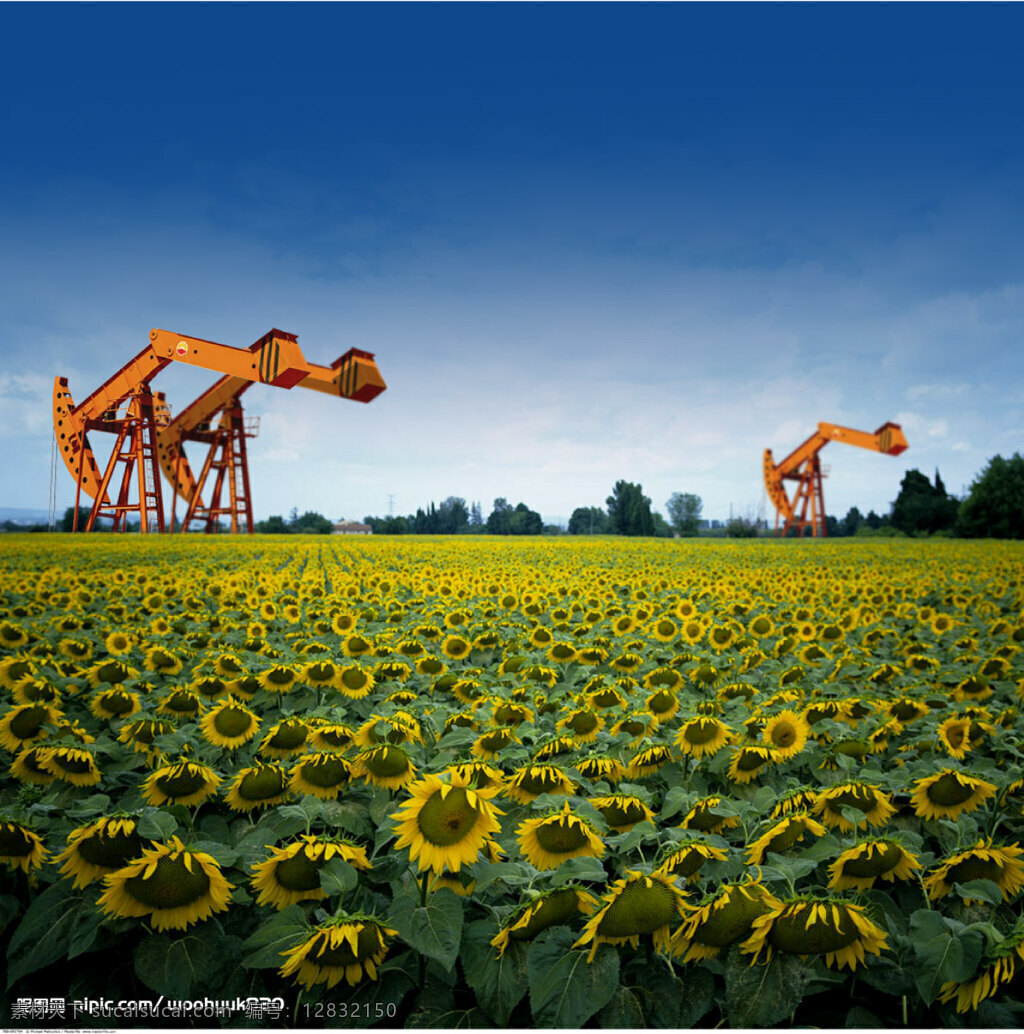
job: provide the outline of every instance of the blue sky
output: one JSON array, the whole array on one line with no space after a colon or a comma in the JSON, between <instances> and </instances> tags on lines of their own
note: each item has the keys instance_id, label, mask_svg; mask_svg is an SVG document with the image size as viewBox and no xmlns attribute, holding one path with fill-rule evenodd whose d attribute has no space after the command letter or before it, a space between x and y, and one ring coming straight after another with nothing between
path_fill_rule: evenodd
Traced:
<instances>
[{"instance_id":1,"label":"blue sky","mask_svg":"<svg viewBox=\"0 0 1024 1034\"><path fill-rule=\"evenodd\" d=\"M1024 437L1023 85L1017 52L1024 16L1018 5L538 5L33 5L3 4L0 28L10 41L0 122L6 160L0 164L0 306L5 317L0 378L0 506L46 507L50 465L52 376L63 374L80 400L143 345L152 326L245 346L274 326L297 333L308 358L326 363L352 345L375 352L389 389L369 406L256 386L246 396L247 411L263 420L249 460L258 517L296 507L348 518L411 510L454 493L489 508L498 495L566 520L575 506L601 504L618 478L639 481L660 510L673 490L698 492L710 517L769 511L760 478L763 448L784 456L825 419L869 431L888 420L901 421L911 448L897 459L832 445L824 453L828 512L889 508L905 469L939 470L951 491L961 492L993 454L1020 451ZM179 410L211 379L195 370L168 369L154 382ZM58 507L73 501L73 482L58 469Z\"/></svg>"}]
</instances>

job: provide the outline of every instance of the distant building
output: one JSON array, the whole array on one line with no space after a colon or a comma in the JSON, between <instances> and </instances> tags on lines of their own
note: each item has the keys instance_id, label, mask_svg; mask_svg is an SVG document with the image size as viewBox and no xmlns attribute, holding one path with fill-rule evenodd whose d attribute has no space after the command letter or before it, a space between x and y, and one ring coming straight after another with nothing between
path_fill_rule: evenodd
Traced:
<instances>
[{"instance_id":1,"label":"distant building","mask_svg":"<svg viewBox=\"0 0 1024 1034\"><path fill-rule=\"evenodd\" d=\"M372 525L356 522L351 522L341 521L333 525L332 534L353 534L368 535L373 533Z\"/></svg>"}]
</instances>

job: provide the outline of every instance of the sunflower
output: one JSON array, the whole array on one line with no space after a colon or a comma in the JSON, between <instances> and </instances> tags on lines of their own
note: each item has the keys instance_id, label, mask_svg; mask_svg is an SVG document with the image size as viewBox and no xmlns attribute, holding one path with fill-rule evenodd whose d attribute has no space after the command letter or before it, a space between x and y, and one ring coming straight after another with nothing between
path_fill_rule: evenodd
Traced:
<instances>
[{"instance_id":1,"label":"sunflower","mask_svg":"<svg viewBox=\"0 0 1024 1034\"><path fill-rule=\"evenodd\" d=\"M144 656L144 669L166 676L172 676L181 672L183 667L182 658L170 650L162 646L154 646L146 650Z\"/></svg>"},{"instance_id":2,"label":"sunflower","mask_svg":"<svg viewBox=\"0 0 1024 1034\"><path fill-rule=\"evenodd\" d=\"M773 749L777 761L786 761L798 754L806 744L810 729L806 721L794 711L785 710L767 720L761 732L764 743Z\"/></svg>"},{"instance_id":3,"label":"sunflower","mask_svg":"<svg viewBox=\"0 0 1024 1034\"><path fill-rule=\"evenodd\" d=\"M863 907L838 898L803 896L780 902L753 921L751 934L740 946L741 952L753 955L752 964L758 961L763 951L769 960L774 949L805 958L810 955L821 956L826 966L839 969L848 967L852 970L864 962L866 952L877 955L887 946L886 933L868 919Z\"/></svg>"},{"instance_id":4,"label":"sunflower","mask_svg":"<svg viewBox=\"0 0 1024 1034\"><path fill-rule=\"evenodd\" d=\"M146 802L156 807L166 803L189 805L200 803L215 793L221 781L220 777L209 768L199 763L181 758L176 762L162 767L153 772L144 782L142 793Z\"/></svg>"},{"instance_id":5,"label":"sunflower","mask_svg":"<svg viewBox=\"0 0 1024 1034\"><path fill-rule=\"evenodd\" d=\"M1003 899L1008 900L1024 887L1024 865L1018 860L1024 852L1017 844L995 846L990 838L986 840L980 838L974 847L948 857L925 878L923 885L929 899L936 900L948 895L956 882L963 883L978 879L985 879L997 884L1002 893Z\"/></svg>"},{"instance_id":6,"label":"sunflower","mask_svg":"<svg viewBox=\"0 0 1024 1034\"><path fill-rule=\"evenodd\" d=\"M714 896L704 899L702 905L689 913L670 939L668 950L684 963L714 957L724 949L748 937L755 920L782 904L760 883L752 879L738 883L724 883Z\"/></svg>"},{"instance_id":7,"label":"sunflower","mask_svg":"<svg viewBox=\"0 0 1024 1034\"><path fill-rule=\"evenodd\" d=\"M94 695L90 700L89 709L97 718L110 720L127 717L136 713L141 709L141 703L137 694L121 688L109 688Z\"/></svg>"},{"instance_id":8,"label":"sunflower","mask_svg":"<svg viewBox=\"0 0 1024 1034\"><path fill-rule=\"evenodd\" d=\"M858 781L852 781L834 786L819 793L814 808L814 814L819 817L826 826L844 833L851 832L865 824L876 827L886 824L896 811L886 794L874 785ZM842 809L851 809L862 813L862 817L854 821L845 816Z\"/></svg>"},{"instance_id":9,"label":"sunflower","mask_svg":"<svg viewBox=\"0 0 1024 1034\"><path fill-rule=\"evenodd\" d=\"M625 775L625 768L620 761L615 758L605 755L592 755L577 762L576 767L580 774L593 781L603 780L612 785L621 780Z\"/></svg>"},{"instance_id":10,"label":"sunflower","mask_svg":"<svg viewBox=\"0 0 1024 1034\"><path fill-rule=\"evenodd\" d=\"M499 958L503 955L510 941L524 941L531 940L545 930L553 926L567 925L579 914L590 915L599 904L591 894L579 887L564 887L547 891L516 910L512 918L490 942L498 951Z\"/></svg>"},{"instance_id":11,"label":"sunflower","mask_svg":"<svg viewBox=\"0 0 1024 1034\"><path fill-rule=\"evenodd\" d=\"M333 752L320 752L307 755L296 762L291 769L289 775L288 787L293 793L311 795L324 800L333 800L337 798L343 786L348 783L352 776L352 764L344 758Z\"/></svg>"},{"instance_id":12,"label":"sunflower","mask_svg":"<svg viewBox=\"0 0 1024 1034\"><path fill-rule=\"evenodd\" d=\"M730 727L715 717L702 715L688 721L680 728L673 741L674 746L684 755L689 755L696 759L713 756L727 743L731 733Z\"/></svg>"},{"instance_id":13,"label":"sunflower","mask_svg":"<svg viewBox=\"0 0 1024 1034\"><path fill-rule=\"evenodd\" d=\"M321 887L320 870L335 856L362 871L373 868L367 858L365 848L347 841L320 838L305 834L301 839L283 847L270 847L271 853L266 861L253 866L252 890L256 893L258 906L271 905L279 910L301 901L320 901L327 896Z\"/></svg>"},{"instance_id":14,"label":"sunflower","mask_svg":"<svg viewBox=\"0 0 1024 1034\"><path fill-rule=\"evenodd\" d=\"M174 731L174 726L171 722L158 719L140 718L124 724L118 732L117 740L124 744L130 744L135 752L142 753L148 753L153 747L153 743L157 736L168 734Z\"/></svg>"},{"instance_id":15,"label":"sunflower","mask_svg":"<svg viewBox=\"0 0 1024 1034\"><path fill-rule=\"evenodd\" d=\"M588 821L572 813L567 801L561 810L554 810L543 816L524 821L516 831L520 849L530 863L539 870L553 870L558 868L562 862L575 857L602 857L605 849L600 837Z\"/></svg>"},{"instance_id":16,"label":"sunflower","mask_svg":"<svg viewBox=\"0 0 1024 1034\"><path fill-rule=\"evenodd\" d=\"M259 746L259 753L266 757L287 757L305 752L308 748L308 741L310 734L310 727L296 716L279 722L270 728Z\"/></svg>"},{"instance_id":17,"label":"sunflower","mask_svg":"<svg viewBox=\"0 0 1024 1034\"><path fill-rule=\"evenodd\" d=\"M890 882L912 878L915 870L921 869L916 857L896 841L887 839L867 839L842 852L829 868L830 880L828 886L830 890L867 890L873 888L878 878Z\"/></svg>"},{"instance_id":18,"label":"sunflower","mask_svg":"<svg viewBox=\"0 0 1024 1034\"><path fill-rule=\"evenodd\" d=\"M67 847L54 860L62 864L60 871L63 875L73 877L75 889L80 889L123 867L141 854L146 841L138 834L136 818L129 816L114 816L101 818L87 825L76 828L67 835Z\"/></svg>"},{"instance_id":19,"label":"sunflower","mask_svg":"<svg viewBox=\"0 0 1024 1034\"><path fill-rule=\"evenodd\" d=\"M17 704L45 703L59 706L61 702L61 690L50 682L42 678L35 678L31 676L26 676L19 681L12 694Z\"/></svg>"},{"instance_id":20,"label":"sunflower","mask_svg":"<svg viewBox=\"0 0 1024 1034\"><path fill-rule=\"evenodd\" d=\"M670 924L682 914L684 896L675 886L671 878L658 874L646 875L633 870L627 870L624 878L614 882L602 899L606 903L586 924L582 935L572 947L580 947L588 943L592 945L587 961L592 962L600 943L627 944L638 948L640 936L650 934L655 950L667 947L670 937Z\"/></svg>"},{"instance_id":21,"label":"sunflower","mask_svg":"<svg viewBox=\"0 0 1024 1034\"><path fill-rule=\"evenodd\" d=\"M90 687L96 690L102 684L113 686L122 684L128 679L139 675L137 670L118 660L111 659L98 662L86 670Z\"/></svg>"},{"instance_id":22,"label":"sunflower","mask_svg":"<svg viewBox=\"0 0 1024 1034\"><path fill-rule=\"evenodd\" d=\"M403 749L399 746L386 744L363 751L353 759L352 774L370 784L392 789L408 786L416 777L416 769Z\"/></svg>"},{"instance_id":23,"label":"sunflower","mask_svg":"<svg viewBox=\"0 0 1024 1034\"><path fill-rule=\"evenodd\" d=\"M566 716L556 723L556 728L567 735L572 735L576 743L581 744L594 741L606 723L600 713L588 707L584 707L569 712Z\"/></svg>"},{"instance_id":24,"label":"sunflower","mask_svg":"<svg viewBox=\"0 0 1024 1034\"><path fill-rule=\"evenodd\" d=\"M188 687L180 687L175 689L160 700L157 712L187 719L196 717L204 711L204 705L197 692Z\"/></svg>"},{"instance_id":25,"label":"sunflower","mask_svg":"<svg viewBox=\"0 0 1024 1034\"><path fill-rule=\"evenodd\" d=\"M318 983L326 984L328 989L333 988L343 977L348 985L355 985L366 976L373 980L377 980L377 969L389 950L388 938L397 936L397 931L383 925L375 916L360 914L336 916L314 928L313 934L294 948L281 953L287 960L278 972L281 977L294 976L297 982L310 990Z\"/></svg>"},{"instance_id":26,"label":"sunflower","mask_svg":"<svg viewBox=\"0 0 1024 1034\"><path fill-rule=\"evenodd\" d=\"M961 1013L978 1008L981 1002L997 993L1001 986L1010 984L1019 971L1019 963L1024 963L1024 921L1018 919L1015 926L998 945L992 947L985 953L973 978L967 981L944 983L940 989L939 1002L949 1002L955 999L957 1012Z\"/></svg>"},{"instance_id":27,"label":"sunflower","mask_svg":"<svg viewBox=\"0 0 1024 1034\"><path fill-rule=\"evenodd\" d=\"M38 754L40 766L57 778L78 787L94 786L101 781L102 775L90 750L79 747L60 745L47 748Z\"/></svg>"},{"instance_id":28,"label":"sunflower","mask_svg":"<svg viewBox=\"0 0 1024 1034\"><path fill-rule=\"evenodd\" d=\"M213 745L231 750L237 749L256 736L262 720L257 715L242 704L237 702L229 695L218 703L201 718L199 725L205 739Z\"/></svg>"},{"instance_id":29,"label":"sunflower","mask_svg":"<svg viewBox=\"0 0 1024 1034\"><path fill-rule=\"evenodd\" d=\"M50 771L42 766L42 758L48 747L37 745L25 748L19 753L9 767L10 773L20 782L31 785L46 786L56 781L56 776Z\"/></svg>"},{"instance_id":30,"label":"sunflower","mask_svg":"<svg viewBox=\"0 0 1024 1034\"><path fill-rule=\"evenodd\" d=\"M960 814L973 812L984 802L995 795L996 785L951 768L945 768L933 775L917 780L913 785L911 801L917 816L927 819L949 818L955 821Z\"/></svg>"},{"instance_id":31,"label":"sunflower","mask_svg":"<svg viewBox=\"0 0 1024 1034\"><path fill-rule=\"evenodd\" d=\"M41 867L48 852L41 838L27 826L19 822L7 820L0 823L0 861L12 868L17 868L26 873L31 869Z\"/></svg>"},{"instance_id":32,"label":"sunflower","mask_svg":"<svg viewBox=\"0 0 1024 1034\"><path fill-rule=\"evenodd\" d=\"M673 760L671 751L668 746L661 744L644 748L638 752L630 759L628 767L628 775L632 778L643 778L656 772L663 765Z\"/></svg>"},{"instance_id":33,"label":"sunflower","mask_svg":"<svg viewBox=\"0 0 1024 1034\"><path fill-rule=\"evenodd\" d=\"M715 810L724 803L721 796L708 796L697 801L680 824L681 829L691 829L710 834L720 834L725 830L739 826L740 820L738 816L719 815Z\"/></svg>"},{"instance_id":34,"label":"sunflower","mask_svg":"<svg viewBox=\"0 0 1024 1034\"><path fill-rule=\"evenodd\" d=\"M417 862L420 870L431 869L438 875L446 870L457 873L463 865L472 864L494 834L501 830L497 816L504 813L489 801L496 791L490 788L472 789L467 780L452 772L445 781L435 775L427 775L409 786L410 797L392 817L398 823L393 827L398 837L395 845L397 849L410 848L410 861Z\"/></svg>"},{"instance_id":35,"label":"sunflower","mask_svg":"<svg viewBox=\"0 0 1024 1034\"><path fill-rule=\"evenodd\" d=\"M629 746L635 746L646 737L653 732L656 727L656 723L652 715L646 714L629 714L618 721L610 730L611 736L617 736L624 733L631 737Z\"/></svg>"},{"instance_id":36,"label":"sunflower","mask_svg":"<svg viewBox=\"0 0 1024 1034\"><path fill-rule=\"evenodd\" d=\"M13 691L17 686L19 681L24 677L33 675L36 671L36 663L28 656L17 655L0 660L0 687ZM91 644L86 644L89 648L84 657L88 657L91 653ZM81 658L76 655L71 655L69 659L76 660ZM65 656L69 655L62 650Z\"/></svg>"},{"instance_id":37,"label":"sunflower","mask_svg":"<svg viewBox=\"0 0 1024 1034\"><path fill-rule=\"evenodd\" d=\"M353 745L355 738L355 731L348 726L335 722L326 722L312 727L308 742L311 747L320 750L341 753L347 750Z\"/></svg>"},{"instance_id":38,"label":"sunflower","mask_svg":"<svg viewBox=\"0 0 1024 1034\"><path fill-rule=\"evenodd\" d=\"M506 795L521 804L528 804L543 794L556 794L569 795L573 793L576 785L560 767L550 764L527 764L512 775L503 790Z\"/></svg>"},{"instance_id":39,"label":"sunflower","mask_svg":"<svg viewBox=\"0 0 1024 1034\"><path fill-rule=\"evenodd\" d=\"M787 815L777 822L760 837L747 847L748 864L760 865L769 851L779 854L790 849L808 834L818 837L824 836L828 833L825 827L805 813L795 812Z\"/></svg>"},{"instance_id":40,"label":"sunflower","mask_svg":"<svg viewBox=\"0 0 1024 1034\"><path fill-rule=\"evenodd\" d=\"M746 783L751 782L766 771L777 759L776 753L773 748L765 746L748 746L735 747L727 772L729 779L736 783Z\"/></svg>"},{"instance_id":41,"label":"sunflower","mask_svg":"<svg viewBox=\"0 0 1024 1034\"><path fill-rule=\"evenodd\" d=\"M261 807L269 807L283 802L288 795L287 776L283 768L277 763L259 762L255 765L238 770L225 795L225 803L235 812L248 812Z\"/></svg>"},{"instance_id":42,"label":"sunflower","mask_svg":"<svg viewBox=\"0 0 1024 1034\"><path fill-rule=\"evenodd\" d=\"M659 859L656 865L656 873L673 878L686 878L689 883L698 878L699 871L707 861L727 861L727 852L697 839L688 839L673 847Z\"/></svg>"},{"instance_id":43,"label":"sunflower","mask_svg":"<svg viewBox=\"0 0 1024 1034\"><path fill-rule=\"evenodd\" d=\"M505 786L506 778L501 770L484 762L456 762L445 771L453 773L463 780L467 781L467 785L475 789L479 788L483 789L490 788L501 792Z\"/></svg>"},{"instance_id":44,"label":"sunflower","mask_svg":"<svg viewBox=\"0 0 1024 1034\"><path fill-rule=\"evenodd\" d=\"M374 714L362 725L357 729L354 737L356 745L368 747L385 743L393 745L423 742L421 726L418 721L406 712L398 711L387 718Z\"/></svg>"},{"instance_id":45,"label":"sunflower","mask_svg":"<svg viewBox=\"0 0 1024 1034\"><path fill-rule=\"evenodd\" d=\"M209 854L187 849L176 835L169 843L155 844L137 859L103 877L106 889L97 902L108 915L124 918L148 917L152 927L159 931L170 929L184 929L191 924L205 920L214 913L227 910L233 885L224 878L217 862Z\"/></svg>"},{"instance_id":46,"label":"sunflower","mask_svg":"<svg viewBox=\"0 0 1024 1034\"><path fill-rule=\"evenodd\" d=\"M20 751L36 741L46 736L45 724L55 725L63 715L58 709L46 704L24 704L11 708L0 720L0 745L13 753Z\"/></svg>"},{"instance_id":47,"label":"sunflower","mask_svg":"<svg viewBox=\"0 0 1024 1034\"><path fill-rule=\"evenodd\" d=\"M507 727L501 727L483 734L474 741L471 751L473 755L485 761L489 761L498 757L504 748L519 741L513 731Z\"/></svg>"}]
</instances>

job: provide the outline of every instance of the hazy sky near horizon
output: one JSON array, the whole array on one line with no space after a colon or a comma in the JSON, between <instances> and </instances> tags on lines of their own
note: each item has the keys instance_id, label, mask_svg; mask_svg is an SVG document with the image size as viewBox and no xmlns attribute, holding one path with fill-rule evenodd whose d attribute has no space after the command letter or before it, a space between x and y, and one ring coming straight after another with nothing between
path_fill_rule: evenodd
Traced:
<instances>
[{"instance_id":1,"label":"hazy sky near horizon","mask_svg":"<svg viewBox=\"0 0 1024 1034\"><path fill-rule=\"evenodd\" d=\"M707 518L765 509L761 452L788 453L823 419L870 431L889 419L902 424L911 448L897 459L831 444L825 452L827 511L887 510L907 469L915 466L959 494L992 456L1024 445L1024 86L1018 57L1024 12L1018 5L586 4L2 5L0 27L10 42L0 123L6 160L0 164L0 309L0 507L47 507L53 375L64 375L80 401L142 347L152 326L245 347L273 326L296 333L308 359L326 363L353 345L374 352L389 389L369 406L255 385L244 402L262 429L248 451L256 516L313 508L336 518L411 511L452 494L481 502L485 517L498 495L564 521L577 505L602 505L616 479L638 480L659 510L674 490L701 494ZM213 376L177 367L153 381L180 410ZM58 509L73 502L74 483L61 464L56 472Z\"/></svg>"}]
</instances>

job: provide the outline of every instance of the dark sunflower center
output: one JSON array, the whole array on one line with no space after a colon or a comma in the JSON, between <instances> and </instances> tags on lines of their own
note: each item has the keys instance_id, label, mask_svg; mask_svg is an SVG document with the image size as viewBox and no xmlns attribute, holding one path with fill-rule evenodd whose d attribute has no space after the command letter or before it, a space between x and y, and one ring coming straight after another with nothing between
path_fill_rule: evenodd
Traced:
<instances>
[{"instance_id":1,"label":"dark sunflower center","mask_svg":"<svg viewBox=\"0 0 1024 1034\"><path fill-rule=\"evenodd\" d=\"M79 775L88 773L93 771L92 760L90 756L76 756L66 752L57 750L50 757L50 761L63 771L72 775Z\"/></svg>"},{"instance_id":2,"label":"dark sunflower center","mask_svg":"<svg viewBox=\"0 0 1024 1034\"><path fill-rule=\"evenodd\" d=\"M196 793L207 785L206 776L201 772L185 766L173 770L167 775L159 777L154 783L167 797L184 797Z\"/></svg>"},{"instance_id":3,"label":"dark sunflower center","mask_svg":"<svg viewBox=\"0 0 1024 1034\"><path fill-rule=\"evenodd\" d=\"M790 723L780 723L773 728L771 734L771 739L774 745L778 747L787 747L793 744L797 738L796 730Z\"/></svg>"},{"instance_id":4,"label":"dark sunflower center","mask_svg":"<svg viewBox=\"0 0 1024 1034\"><path fill-rule=\"evenodd\" d=\"M333 665L325 662L320 662L310 666L307 670L307 677L313 681L320 682L330 681L335 676L335 670Z\"/></svg>"},{"instance_id":5,"label":"dark sunflower center","mask_svg":"<svg viewBox=\"0 0 1024 1034\"><path fill-rule=\"evenodd\" d=\"M510 734L502 730L481 737L479 742L481 747L489 753L493 753L498 751L510 742Z\"/></svg>"},{"instance_id":6,"label":"dark sunflower center","mask_svg":"<svg viewBox=\"0 0 1024 1034\"><path fill-rule=\"evenodd\" d=\"M568 853L583 847L588 841L585 830L581 825L561 820L553 820L538 826L535 830L535 835L539 844L544 850L554 854Z\"/></svg>"},{"instance_id":7,"label":"dark sunflower center","mask_svg":"<svg viewBox=\"0 0 1024 1034\"><path fill-rule=\"evenodd\" d=\"M746 772L754 771L767 764L771 758L759 752L743 750L740 753L737 763L737 770Z\"/></svg>"},{"instance_id":8,"label":"dark sunflower center","mask_svg":"<svg viewBox=\"0 0 1024 1034\"><path fill-rule=\"evenodd\" d=\"M300 723L282 724L268 742L268 746L278 749L289 750L299 747L304 743L308 735L308 729Z\"/></svg>"},{"instance_id":9,"label":"dark sunflower center","mask_svg":"<svg viewBox=\"0 0 1024 1034\"><path fill-rule=\"evenodd\" d=\"M220 710L214 718L213 727L221 736L230 737L237 737L243 735L252 727L253 717L248 711L238 708L229 707Z\"/></svg>"},{"instance_id":10,"label":"dark sunflower center","mask_svg":"<svg viewBox=\"0 0 1024 1034\"><path fill-rule=\"evenodd\" d=\"M393 748L383 748L366 758L365 765L369 772L380 778L390 778L400 775L408 770L409 766L408 758L403 751Z\"/></svg>"},{"instance_id":11,"label":"dark sunflower center","mask_svg":"<svg viewBox=\"0 0 1024 1034\"><path fill-rule=\"evenodd\" d=\"M594 730L598 724L598 719L596 715L588 711L576 714L568 723L568 727L578 734L585 734Z\"/></svg>"},{"instance_id":12,"label":"dark sunflower center","mask_svg":"<svg viewBox=\"0 0 1024 1034\"><path fill-rule=\"evenodd\" d=\"M119 832L113 835L97 833L79 840L76 846L76 852L85 861L93 865L114 869L120 868L141 854L143 839L134 831L130 833Z\"/></svg>"},{"instance_id":13,"label":"dark sunflower center","mask_svg":"<svg viewBox=\"0 0 1024 1034\"><path fill-rule=\"evenodd\" d=\"M198 691L202 696L210 698L215 698L226 690L226 685L222 679L210 677L201 679L195 684Z\"/></svg>"},{"instance_id":14,"label":"dark sunflower center","mask_svg":"<svg viewBox=\"0 0 1024 1034\"><path fill-rule=\"evenodd\" d=\"M318 761L306 763L301 769L302 779L309 784L322 788L332 788L349 778L349 767L342 759L318 759Z\"/></svg>"},{"instance_id":15,"label":"dark sunflower center","mask_svg":"<svg viewBox=\"0 0 1024 1034\"><path fill-rule=\"evenodd\" d=\"M769 940L773 946L783 951L795 954L817 954L838 951L857 940L858 932L849 914L843 906L838 906L839 924L837 929L833 921L832 906L826 905L827 921L819 921L807 928L808 906L799 908L794 914L783 915L772 924Z\"/></svg>"},{"instance_id":16,"label":"dark sunflower center","mask_svg":"<svg viewBox=\"0 0 1024 1034\"><path fill-rule=\"evenodd\" d=\"M897 865L900 859L900 851L898 845L884 842L876 845L873 851L865 852L858 857L848 860L842 864L842 875L858 878L865 878L879 876L888 872Z\"/></svg>"},{"instance_id":17,"label":"dark sunflower center","mask_svg":"<svg viewBox=\"0 0 1024 1034\"><path fill-rule=\"evenodd\" d=\"M19 739L27 739L36 735L49 715L46 707L29 707L17 713L10 723L9 727L11 732Z\"/></svg>"},{"instance_id":18,"label":"dark sunflower center","mask_svg":"<svg viewBox=\"0 0 1024 1034\"><path fill-rule=\"evenodd\" d=\"M662 713L671 710L675 703L675 698L669 693L664 691L660 691L651 696L649 703L649 709L656 714Z\"/></svg>"},{"instance_id":19,"label":"dark sunflower center","mask_svg":"<svg viewBox=\"0 0 1024 1034\"><path fill-rule=\"evenodd\" d=\"M166 702L165 706L170 710L178 713L185 714L193 713L197 711L199 707L199 702L196 698L189 694L181 692L176 692L171 695Z\"/></svg>"},{"instance_id":20,"label":"dark sunflower center","mask_svg":"<svg viewBox=\"0 0 1024 1034\"><path fill-rule=\"evenodd\" d=\"M420 830L427 841L437 846L447 846L459 843L471 832L480 817L480 813L469 802L464 788L457 787L450 790L446 797L442 799L440 791L435 792L424 804L420 811L417 819Z\"/></svg>"},{"instance_id":21,"label":"dark sunflower center","mask_svg":"<svg viewBox=\"0 0 1024 1034\"><path fill-rule=\"evenodd\" d=\"M284 776L280 770L273 768L261 768L244 776L238 787L238 793L244 799L252 801L263 800L274 797L282 793L284 789Z\"/></svg>"},{"instance_id":22,"label":"dark sunflower center","mask_svg":"<svg viewBox=\"0 0 1024 1034\"><path fill-rule=\"evenodd\" d=\"M347 733L334 729L324 729L319 732L319 737L322 742L330 746L341 748L346 746L351 743L351 736Z\"/></svg>"},{"instance_id":23,"label":"dark sunflower center","mask_svg":"<svg viewBox=\"0 0 1024 1034\"><path fill-rule=\"evenodd\" d=\"M174 859L164 856L158 862L156 868L148 879L138 875L125 881L124 889L134 899L144 905L160 909L173 909L200 901L210 889L210 879L196 861L192 861L192 872L186 867L183 856Z\"/></svg>"},{"instance_id":24,"label":"dark sunflower center","mask_svg":"<svg viewBox=\"0 0 1024 1034\"><path fill-rule=\"evenodd\" d=\"M362 671L358 669L348 669L342 675L341 680L344 686L351 690L360 690L366 687L368 683L368 676Z\"/></svg>"},{"instance_id":25,"label":"dark sunflower center","mask_svg":"<svg viewBox=\"0 0 1024 1034\"><path fill-rule=\"evenodd\" d=\"M955 773L946 773L927 788L926 795L932 803L940 805L953 807L970 801L975 794L975 790L971 785L961 782Z\"/></svg>"},{"instance_id":26,"label":"dark sunflower center","mask_svg":"<svg viewBox=\"0 0 1024 1034\"><path fill-rule=\"evenodd\" d=\"M348 967L373 956L380 948L380 936L376 926L366 925L357 935L357 950L354 954L347 940L331 948L326 935L322 935L306 954L306 959L322 967Z\"/></svg>"},{"instance_id":27,"label":"dark sunflower center","mask_svg":"<svg viewBox=\"0 0 1024 1034\"><path fill-rule=\"evenodd\" d=\"M300 851L294 856L278 862L274 869L274 878L279 885L287 890L298 891L308 891L317 889L321 886L319 873L324 864L324 859L311 860L307 858L304 851Z\"/></svg>"},{"instance_id":28,"label":"dark sunflower center","mask_svg":"<svg viewBox=\"0 0 1024 1034\"><path fill-rule=\"evenodd\" d=\"M827 799L827 803L831 811L838 813L840 808L845 806L859 810L864 813L870 812L877 804L871 792L861 788L847 790Z\"/></svg>"},{"instance_id":29,"label":"dark sunflower center","mask_svg":"<svg viewBox=\"0 0 1024 1034\"><path fill-rule=\"evenodd\" d=\"M529 771L518 781L519 788L529 793L539 795L560 785L561 781L559 775L555 772L544 769Z\"/></svg>"},{"instance_id":30,"label":"dark sunflower center","mask_svg":"<svg viewBox=\"0 0 1024 1034\"><path fill-rule=\"evenodd\" d=\"M0 827L0 856L15 857L20 857L28 855L32 852L34 844L31 838L19 827L6 824Z\"/></svg>"},{"instance_id":31,"label":"dark sunflower center","mask_svg":"<svg viewBox=\"0 0 1024 1034\"><path fill-rule=\"evenodd\" d=\"M801 822L792 822L786 829L770 839L765 850L780 853L792 847L800 838L805 831L805 825Z\"/></svg>"},{"instance_id":32,"label":"dark sunflower center","mask_svg":"<svg viewBox=\"0 0 1024 1034\"><path fill-rule=\"evenodd\" d=\"M678 853L671 861L671 872L675 875L681 877L687 877L698 871L708 859L695 848L690 848Z\"/></svg>"},{"instance_id":33,"label":"dark sunflower center","mask_svg":"<svg viewBox=\"0 0 1024 1034\"><path fill-rule=\"evenodd\" d=\"M684 736L687 742L694 745L703 745L713 741L718 735L718 725L716 721L707 719L700 719L685 726Z\"/></svg>"},{"instance_id":34,"label":"dark sunflower center","mask_svg":"<svg viewBox=\"0 0 1024 1034\"><path fill-rule=\"evenodd\" d=\"M103 694L100 698L99 703L102 709L107 712L114 715L121 715L129 712L132 708L132 700L127 694L116 692Z\"/></svg>"},{"instance_id":35,"label":"dark sunflower center","mask_svg":"<svg viewBox=\"0 0 1024 1034\"><path fill-rule=\"evenodd\" d=\"M649 887L642 879L628 884L609 907L598 927L598 933L604 937L626 937L651 933L673 921L677 915L676 898L672 891L658 881L653 881Z\"/></svg>"},{"instance_id":36,"label":"dark sunflower center","mask_svg":"<svg viewBox=\"0 0 1024 1034\"><path fill-rule=\"evenodd\" d=\"M570 889L557 891L547 896L533 914L525 927L510 932L510 938L514 940L530 940L549 927L569 923L577 913L578 908L576 891Z\"/></svg>"},{"instance_id":37,"label":"dark sunflower center","mask_svg":"<svg viewBox=\"0 0 1024 1034\"><path fill-rule=\"evenodd\" d=\"M602 815L611 827L615 828L636 823L645 817L643 810L637 803L627 801L627 802L612 804L599 809Z\"/></svg>"},{"instance_id":38,"label":"dark sunflower center","mask_svg":"<svg viewBox=\"0 0 1024 1034\"><path fill-rule=\"evenodd\" d=\"M974 857L969 857L950 868L946 877L946 882L950 884L957 882L962 883L977 879L986 879L1001 885L1003 873L1003 868L998 861Z\"/></svg>"},{"instance_id":39,"label":"dark sunflower center","mask_svg":"<svg viewBox=\"0 0 1024 1034\"><path fill-rule=\"evenodd\" d=\"M708 917L696 930L693 936L698 943L712 947L724 948L747 935L754 920L769 911L770 907L761 895L750 896L741 889L731 888L727 893L727 902L721 907L713 909Z\"/></svg>"},{"instance_id":40,"label":"dark sunflower center","mask_svg":"<svg viewBox=\"0 0 1024 1034\"><path fill-rule=\"evenodd\" d=\"M856 758L864 757L869 751L869 745L862 740L846 740L836 744L835 749L837 753Z\"/></svg>"}]
</instances>

